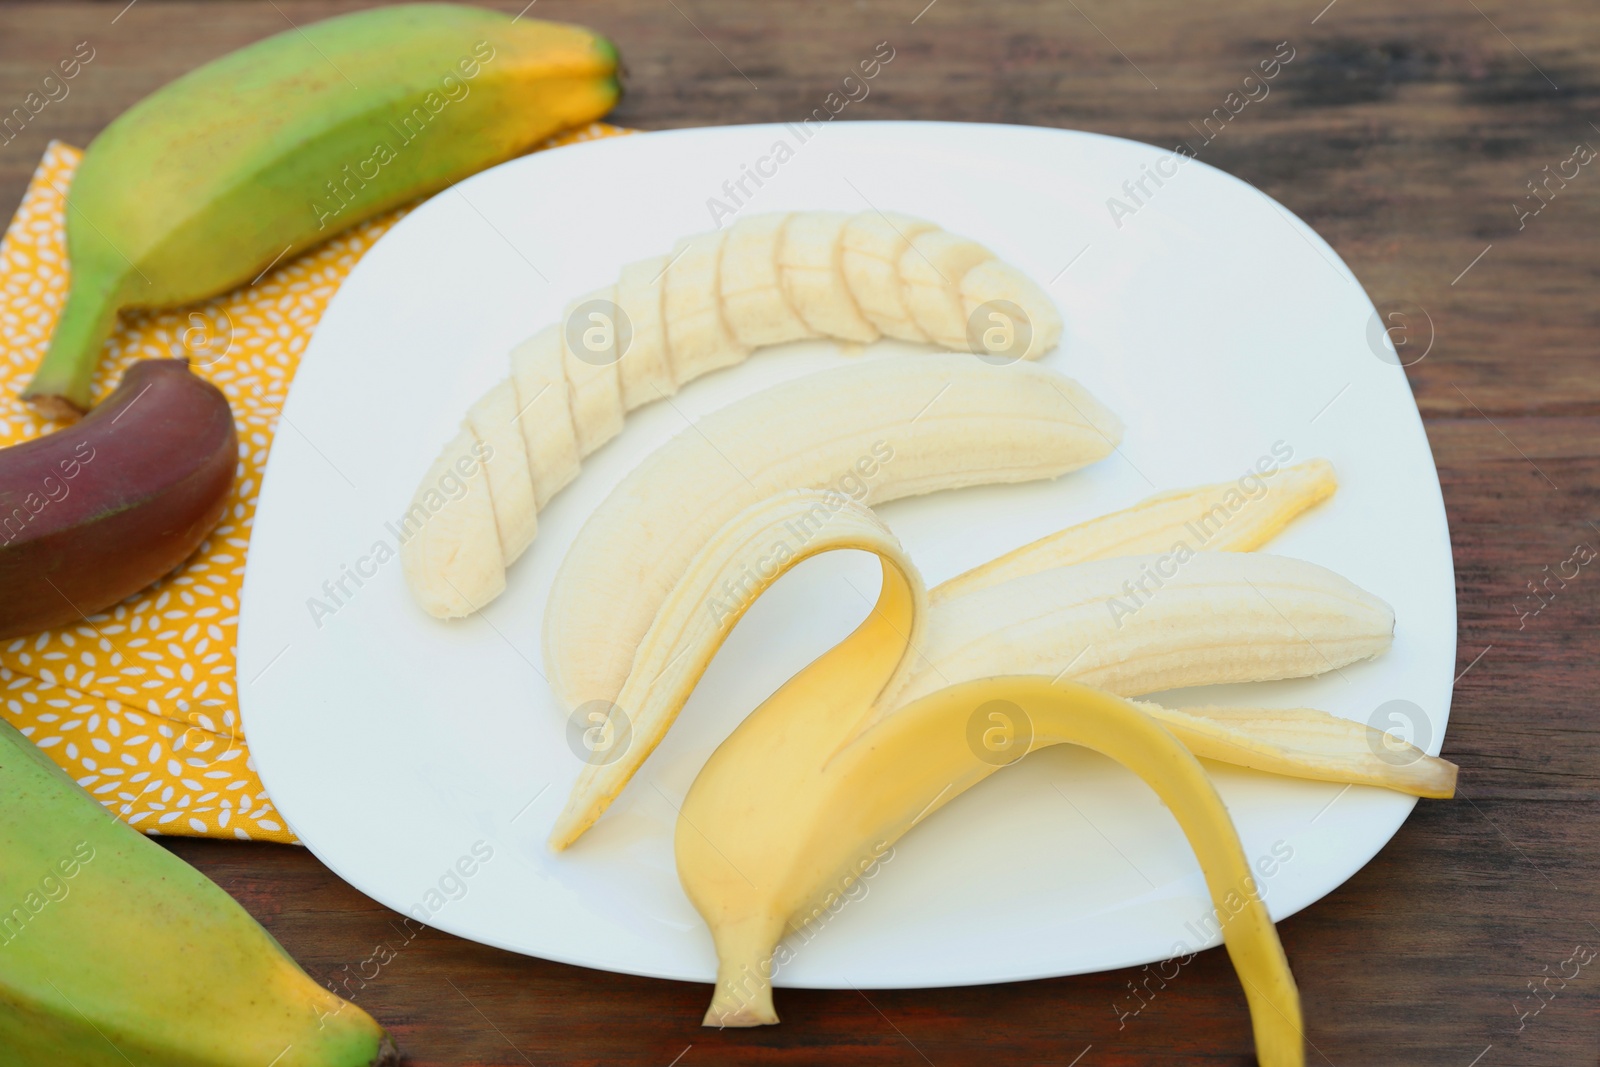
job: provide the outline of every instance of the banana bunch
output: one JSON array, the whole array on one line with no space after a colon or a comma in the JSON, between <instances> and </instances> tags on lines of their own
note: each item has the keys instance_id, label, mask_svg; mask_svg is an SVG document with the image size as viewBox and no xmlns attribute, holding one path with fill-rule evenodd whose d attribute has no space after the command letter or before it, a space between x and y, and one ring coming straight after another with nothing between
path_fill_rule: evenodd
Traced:
<instances>
[{"instance_id":1,"label":"banana bunch","mask_svg":"<svg viewBox=\"0 0 1600 1067\"><path fill-rule=\"evenodd\" d=\"M1085 744L1123 762L1161 794L1195 848L1253 1014L1259 1060L1269 1067L1302 1065L1299 995L1229 819L1196 756L1302 778L1381 786L1421 796L1452 796L1457 769L1371 728L1312 709L1195 708L1178 710L1118 698L1177 687L1312 676L1383 653L1392 641L1393 613L1382 601L1323 567L1252 551L1336 487L1331 466L1315 461L1275 472L1263 493L1127 616L1107 607L1164 559L1150 550L1173 547L1176 531L1205 523L1231 484L1168 493L1042 539L929 591L893 536L864 505L825 490L790 490L756 501L709 536L687 567L660 566L669 590L635 650L614 704L630 718L633 742L621 758L585 766L550 839L554 848L568 847L596 820L663 736L743 608L799 559L838 547L874 552L883 564L879 600L858 630L788 682L735 730L701 770L682 806L675 842L680 880L714 935L720 968L707 1025L774 1023L770 982L783 957L780 939L820 913L901 835L990 774L1042 746ZM578 543L603 542L611 523L637 537L635 556L655 558L658 515L620 486ZM601 679L616 663L614 651L578 640L546 646L551 677ZM621 560L573 549L558 581L594 589ZM803 523L810 532L801 552L773 552ZM730 590L742 591L734 611L705 610ZM999 748L987 742L996 723L1006 726Z\"/></svg>"},{"instance_id":2,"label":"banana bunch","mask_svg":"<svg viewBox=\"0 0 1600 1067\"><path fill-rule=\"evenodd\" d=\"M448 619L477 612L505 589L505 570L537 535L537 512L578 473L580 460L620 432L626 412L667 395L702 374L740 362L759 347L812 338L864 343L888 337L986 354L992 363L1035 358L1057 344L1062 324L1051 300L1033 281L978 244L917 219L879 213L803 212L752 216L724 230L682 239L671 254L626 265L615 284L580 297L569 306L563 326L549 327L511 352L511 374L471 406L463 426L424 476L402 522L405 572L414 597L429 614ZM889 376L828 380L839 391L802 403L788 415L818 420L808 432L820 440L825 430L877 424L879 409L909 397L928 404L941 387L955 383L943 364L927 360ZM453 470L473 483L466 495L450 501L436 489L440 477ZM876 499L951 487L935 481L899 489ZM1118 434L1116 421L1096 407L1106 437ZM771 490L811 482L774 482ZM996 406L996 419L1014 414Z\"/></svg>"},{"instance_id":3,"label":"banana bunch","mask_svg":"<svg viewBox=\"0 0 1600 1067\"><path fill-rule=\"evenodd\" d=\"M564 129L600 118L619 98L617 51L608 41L584 29L455 4L395 4L299 26L214 60L154 92L109 124L88 147L68 193L67 240L72 276L68 296L44 360L23 395L50 417L71 418L90 407L94 368L120 309L170 307L204 299L253 281L274 264L376 214L429 194L524 151Z\"/></svg>"}]
</instances>

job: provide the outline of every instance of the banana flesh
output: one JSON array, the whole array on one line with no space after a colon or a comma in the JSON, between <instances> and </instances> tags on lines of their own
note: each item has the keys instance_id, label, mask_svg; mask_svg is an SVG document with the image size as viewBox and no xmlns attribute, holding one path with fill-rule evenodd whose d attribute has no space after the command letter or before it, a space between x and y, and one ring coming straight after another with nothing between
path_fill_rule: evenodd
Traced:
<instances>
[{"instance_id":1,"label":"banana flesh","mask_svg":"<svg viewBox=\"0 0 1600 1067\"><path fill-rule=\"evenodd\" d=\"M1393 613L1389 606L1331 571L1306 562L1259 553L1200 553L1188 560L1147 599L1136 603L1126 592L1131 584L1160 566L1161 556L1125 557L1045 570L939 603L932 612L911 673L885 705L885 713L945 686L997 674L1048 673L1127 696L1191 686L1315 676L1382 653L1392 641ZM1124 615L1118 605L1139 603Z\"/></svg>"},{"instance_id":2,"label":"banana flesh","mask_svg":"<svg viewBox=\"0 0 1600 1067\"><path fill-rule=\"evenodd\" d=\"M417 601L430 613L446 618L469 614L491 601L504 587L504 570L531 543L538 510L576 474L580 460L620 432L627 411L668 395L698 376L744 361L758 347L818 337L866 344L883 336L936 344L958 351L975 350L967 321L1000 313L1012 345L1006 359L1035 358L1056 345L1063 325L1052 302L1040 286L975 242L948 234L927 221L872 212L856 215L828 212L752 215L723 230L682 239L669 255L626 265L615 284L582 296L569 306L565 326L545 330L512 353L512 391L499 385L474 407L465 427L480 443L513 437L498 421L507 409L503 399L515 392L524 454L519 457L496 445L487 478L494 515L471 509L471 522L494 524L501 548L479 563L455 565L456 596L441 597L420 559L408 571ZM448 528L476 544L486 540L463 520ZM430 472L417 489L413 510L435 485ZM848 398L842 406L867 405L867 398ZM875 417L870 409L857 414L865 426ZM463 540L455 554L472 551ZM532 479L531 495L519 483Z\"/></svg>"},{"instance_id":3,"label":"banana flesh","mask_svg":"<svg viewBox=\"0 0 1600 1067\"><path fill-rule=\"evenodd\" d=\"M1226 482L1157 494L1131 507L1053 533L944 582L931 591L933 601L949 599L1038 571L1092 560L1167 552L1182 544L1187 551L1251 551L1266 543L1294 518L1337 491L1337 479L1332 465L1322 458L1265 474L1259 492L1242 489L1239 482Z\"/></svg>"},{"instance_id":4,"label":"banana flesh","mask_svg":"<svg viewBox=\"0 0 1600 1067\"><path fill-rule=\"evenodd\" d=\"M544 628L546 676L558 699L569 711L594 700L616 702L640 643L663 604L692 561L723 524L748 506L787 489L849 484L865 504L969 485L1053 478L1107 456L1121 432L1117 419L1077 384L1033 363L994 367L965 355L938 353L858 361L775 386L715 412L656 451L625 477L588 519L558 571L547 602ZM819 520L853 501L838 487L814 514L795 516L790 549L807 541Z\"/></svg>"}]
</instances>

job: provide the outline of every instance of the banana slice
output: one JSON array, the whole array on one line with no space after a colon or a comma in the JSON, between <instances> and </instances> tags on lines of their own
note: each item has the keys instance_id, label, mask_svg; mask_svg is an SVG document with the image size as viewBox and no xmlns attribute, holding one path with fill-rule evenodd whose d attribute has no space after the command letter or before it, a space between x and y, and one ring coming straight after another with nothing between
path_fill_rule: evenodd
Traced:
<instances>
[{"instance_id":1,"label":"banana slice","mask_svg":"<svg viewBox=\"0 0 1600 1067\"><path fill-rule=\"evenodd\" d=\"M475 612L504 589L504 570L495 515L480 448L471 431L463 428L434 461L400 524L407 537L400 543L403 572L414 595L429 613L439 617L457 617Z\"/></svg>"},{"instance_id":2,"label":"banana slice","mask_svg":"<svg viewBox=\"0 0 1600 1067\"><path fill-rule=\"evenodd\" d=\"M841 264L845 279L863 316L884 335L910 341L927 342L930 338L917 324L905 300L899 265L913 238L935 229L933 224L913 217L870 212L852 216L843 232Z\"/></svg>"},{"instance_id":3,"label":"banana slice","mask_svg":"<svg viewBox=\"0 0 1600 1067\"><path fill-rule=\"evenodd\" d=\"M1008 359L1037 358L1057 345L1062 331L1062 321L1055 306L1033 281L1009 264L991 259L973 266L961 279L959 288L968 345L976 334L983 350Z\"/></svg>"},{"instance_id":4,"label":"banana slice","mask_svg":"<svg viewBox=\"0 0 1600 1067\"><path fill-rule=\"evenodd\" d=\"M988 249L968 239L935 229L918 234L902 254L899 263L906 304L919 329L937 345L958 350L968 350L968 311L960 290L961 280L973 269L993 258ZM1049 302L1041 293L1041 302Z\"/></svg>"},{"instance_id":5,"label":"banana slice","mask_svg":"<svg viewBox=\"0 0 1600 1067\"><path fill-rule=\"evenodd\" d=\"M563 371L571 387L572 416L581 455L587 456L621 431L624 416L617 357L614 346L614 325L591 320L591 315L605 316L605 311L584 312L585 307L598 305L602 308L615 305L615 288L609 287L585 295L569 305L560 334L562 343ZM613 339L611 344L604 340L609 332Z\"/></svg>"},{"instance_id":6,"label":"banana slice","mask_svg":"<svg viewBox=\"0 0 1600 1067\"><path fill-rule=\"evenodd\" d=\"M486 394L469 410L467 424L477 442L488 446L491 454L485 464L490 495L495 515L502 559L514 559L533 541L537 528L537 506L527 453L518 421L517 391L512 380L506 379Z\"/></svg>"},{"instance_id":7,"label":"banana slice","mask_svg":"<svg viewBox=\"0 0 1600 1067\"><path fill-rule=\"evenodd\" d=\"M572 417L571 389L563 369L563 351L560 328L550 327L514 348L510 356L520 413L518 420L522 433L537 505L542 508L576 476L580 467L581 453ZM477 603L488 603L487 589L472 598Z\"/></svg>"},{"instance_id":8,"label":"banana slice","mask_svg":"<svg viewBox=\"0 0 1600 1067\"><path fill-rule=\"evenodd\" d=\"M786 296L778 264L778 255L790 214L763 214L740 219L727 233L720 273L722 306L729 328L743 345L749 348L785 343L817 336L796 312Z\"/></svg>"},{"instance_id":9,"label":"banana slice","mask_svg":"<svg viewBox=\"0 0 1600 1067\"><path fill-rule=\"evenodd\" d=\"M675 249L665 277L664 305L669 358L676 381L683 383L708 372L743 361L751 351L730 333L723 319L720 296L720 262L727 231L717 231L682 240Z\"/></svg>"},{"instance_id":10,"label":"banana slice","mask_svg":"<svg viewBox=\"0 0 1600 1067\"><path fill-rule=\"evenodd\" d=\"M669 259L663 256L632 263L622 268L617 288L617 303L627 318L630 329L629 344L619 363L620 388L625 409L631 410L675 393L678 387L668 358L663 303L664 278Z\"/></svg>"},{"instance_id":11,"label":"banana slice","mask_svg":"<svg viewBox=\"0 0 1600 1067\"><path fill-rule=\"evenodd\" d=\"M863 343L878 340L879 332L861 313L842 270L843 232L851 217L843 213L807 212L791 216L785 229L778 257L784 291L790 304L814 334Z\"/></svg>"}]
</instances>

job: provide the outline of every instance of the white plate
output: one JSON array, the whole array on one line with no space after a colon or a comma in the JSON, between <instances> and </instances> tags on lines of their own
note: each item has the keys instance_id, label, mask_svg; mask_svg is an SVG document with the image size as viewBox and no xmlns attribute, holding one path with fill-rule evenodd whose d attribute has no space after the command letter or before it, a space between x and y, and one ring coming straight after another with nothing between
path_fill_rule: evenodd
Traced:
<instances>
[{"instance_id":1,"label":"white plate","mask_svg":"<svg viewBox=\"0 0 1600 1067\"><path fill-rule=\"evenodd\" d=\"M1386 657L1315 680L1176 694L1171 700L1317 706L1362 721L1391 699L1423 708L1422 745L1437 754L1448 717L1455 643L1454 575L1440 490L1416 407L1363 290L1330 247L1278 203L1202 162L1190 162L1136 206L1122 187L1168 154L1143 144L1069 131L967 124L842 123L800 138L782 125L678 131L592 142L520 159L480 175L415 210L359 262L332 302L301 362L266 471L246 572L239 649L240 702L254 759L276 806L319 859L376 900L458 935L540 957L631 973L705 981L715 972L711 941L676 880L671 845L674 811L708 753L769 691L852 629L867 607L840 579L870 590L877 578L869 557L841 552L811 561L781 581L741 623L667 740L594 831L566 855L548 853L543 840L580 767L540 672L540 622L552 576L584 518L627 471L691 419L757 389L848 358L824 342L762 353L639 412L542 515L537 543L511 571L508 591L479 618L444 624L412 605L397 560L362 563L406 507L417 480L477 395L507 373L506 351L631 260L666 253L678 237L712 228L709 200L783 141L794 151L744 209L890 209L937 220L1049 283L1067 324L1062 345L1045 362L1089 386L1128 426L1121 454L1055 483L963 490L881 508L931 584L1043 534L1166 489L1235 478L1282 441L1298 460L1325 455L1340 471L1339 495L1295 524L1271 549L1330 566L1396 607L1397 639ZM903 840L866 890L797 950L780 986L907 987L1021 979L1141 964L1214 943L1203 880L1179 829L1152 794L1121 768L1078 749L1043 752L973 791ZM1342 884L1387 842L1414 805L1408 797L1217 768L1216 775L1277 918L1296 912ZM358 563L369 576L332 616L314 620L309 602ZM1113 220L1110 196L1138 209Z\"/></svg>"}]
</instances>

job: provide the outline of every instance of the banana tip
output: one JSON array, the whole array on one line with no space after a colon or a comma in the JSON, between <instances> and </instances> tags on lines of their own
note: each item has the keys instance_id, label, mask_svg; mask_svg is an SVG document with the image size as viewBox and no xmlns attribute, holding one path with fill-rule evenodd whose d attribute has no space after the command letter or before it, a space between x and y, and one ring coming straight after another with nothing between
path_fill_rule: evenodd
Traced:
<instances>
[{"instance_id":1,"label":"banana tip","mask_svg":"<svg viewBox=\"0 0 1600 1067\"><path fill-rule=\"evenodd\" d=\"M748 1005L742 1005L738 1007L724 1012L714 1005L708 1009L702 1021L703 1026L721 1028L745 1028L775 1024L779 1021L775 1011L770 1008L763 1011Z\"/></svg>"},{"instance_id":2,"label":"banana tip","mask_svg":"<svg viewBox=\"0 0 1600 1067\"><path fill-rule=\"evenodd\" d=\"M397 1045L390 1034L383 1032L379 1047L369 1067L401 1067L402 1060Z\"/></svg>"}]
</instances>

